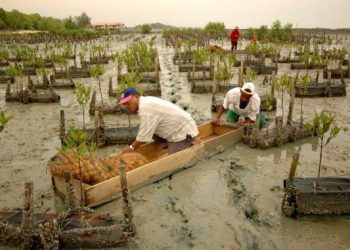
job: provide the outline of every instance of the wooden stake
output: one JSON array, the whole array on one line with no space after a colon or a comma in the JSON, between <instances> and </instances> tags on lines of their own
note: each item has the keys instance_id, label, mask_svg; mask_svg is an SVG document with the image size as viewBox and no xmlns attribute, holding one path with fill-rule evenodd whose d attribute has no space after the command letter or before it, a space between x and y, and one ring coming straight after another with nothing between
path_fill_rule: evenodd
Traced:
<instances>
[{"instance_id":1,"label":"wooden stake","mask_svg":"<svg viewBox=\"0 0 350 250\"><path fill-rule=\"evenodd\" d=\"M241 68L239 68L238 71L238 84L237 82L238 86L242 87L240 86L242 86L241 82L242 84L242 73L243 75L242 71L243 72Z\"/></svg>"},{"instance_id":2,"label":"wooden stake","mask_svg":"<svg viewBox=\"0 0 350 250\"><path fill-rule=\"evenodd\" d=\"M350 52L349 50L348 63L348 78L350 78Z\"/></svg>"},{"instance_id":3,"label":"wooden stake","mask_svg":"<svg viewBox=\"0 0 350 250\"><path fill-rule=\"evenodd\" d=\"M327 96L330 97L332 96L331 83L331 72L329 69L327 72L327 77L328 81L327 79L326 90Z\"/></svg>"},{"instance_id":4,"label":"wooden stake","mask_svg":"<svg viewBox=\"0 0 350 250\"><path fill-rule=\"evenodd\" d=\"M293 85L291 89L290 96L289 109L287 119L287 124L289 124L289 126L292 122L293 116L294 105L295 97L295 85L297 81L299 73L300 72L298 72L295 78L295 79L292 84Z\"/></svg>"},{"instance_id":5,"label":"wooden stake","mask_svg":"<svg viewBox=\"0 0 350 250\"><path fill-rule=\"evenodd\" d=\"M122 208L124 216L124 229L123 231L126 236L132 236L136 233L135 227L133 223L133 211L131 203L129 199L129 192L127 183L126 172L126 166L124 162L120 160L120 165L119 169L120 173L120 182L122 194L122 203L123 201Z\"/></svg>"},{"instance_id":6,"label":"wooden stake","mask_svg":"<svg viewBox=\"0 0 350 250\"><path fill-rule=\"evenodd\" d=\"M35 228L34 219L33 194L33 182L26 182L25 185L25 194L24 205L22 221L21 228L21 232L23 236L23 249L31 249L31 248L33 244L33 236Z\"/></svg>"},{"instance_id":7,"label":"wooden stake","mask_svg":"<svg viewBox=\"0 0 350 250\"><path fill-rule=\"evenodd\" d=\"M280 147L283 143L283 138L282 140L283 132L283 120L281 116L279 116L275 118L276 135L275 142L276 146Z\"/></svg>"},{"instance_id":8,"label":"wooden stake","mask_svg":"<svg viewBox=\"0 0 350 250\"><path fill-rule=\"evenodd\" d=\"M75 191L71 181L71 177L69 171L65 171L64 173L64 177L66 186L66 192L67 194L65 199L66 205L68 205L69 210L73 210L74 211L78 209L79 207L79 203L77 199Z\"/></svg>"},{"instance_id":9,"label":"wooden stake","mask_svg":"<svg viewBox=\"0 0 350 250\"><path fill-rule=\"evenodd\" d=\"M297 152L295 152L293 156L293 158L290 168L289 175L289 179L288 177L289 182L292 182L294 178L296 171L298 163L299 157L300 154Z\"/></svg>"},{"instance_id":10,"label":"wooden stake","mask_svg":"<svg viewBox=\"0 0 350 250\"><path fill-rule=\"evenodd\" d=\"M271 81L271 94L273 98L274 96L274 85L275 81L276 73L275 71L272 72Z\"/></svg>"},{"instance_id":11,"label":"wooden stake","mask_svg":"<svg viewBox=\"0 0 350 250\"><path fill-rule=\"evenodd\" d=\"M60 110L60 135L59 135L61 142L62 145L63 143L66 135L65 122L65 115L64 110Z\"/></svg>"},{"instance_id":12,"label":"wooden stake","mask_svg":"<svg viewBox=\"0 0 350 250\"><path fill-rule=\"evenodd\" d=\"M109 89L108 93L109 91L109 96L113 96L114 95L113 90L112 81L112 77L109 77Z\"/></svg>"},{"instance_id":13,"label":"wooden stake","mask_svg":"<svg viewBox=\"0 0 350 250\"><path fill-rule=\"evenodd\" d=\"M100 136L101 138L100 131L100 126L99 111L97 110L95 110L95 136L96 144L99 145L100 143Z\"/></svg>"}]
</instances>

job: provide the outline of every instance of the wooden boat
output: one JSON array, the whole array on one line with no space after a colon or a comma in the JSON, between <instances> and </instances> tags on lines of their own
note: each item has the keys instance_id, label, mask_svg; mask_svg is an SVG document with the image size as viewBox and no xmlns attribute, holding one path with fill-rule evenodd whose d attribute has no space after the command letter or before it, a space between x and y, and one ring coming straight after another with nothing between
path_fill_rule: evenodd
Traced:
<instances>
[{"instance_id":1,"label":"wooden boat","mask_svg":"<svg viewBox=\"0 0 350 250\"><path fill-rule=\"evenodd\" d=\"M149 163L126 173L129 188L131 191L164 178L192 165L201 158L205 156L211 156L222 151L229 146L241 141L244 131L244 127L238 128L231 127L227 125L223 126L212 125L210 122L198 126L199 134L202 142L182 151L169 155L166 149L162 149L159 144L154 142L146 144L135 151L140 153L148 159ZM94 185L90 185L83 183L83 194L82 198L86 206L93 207L107 202L121 196L120 176L116 176L107 180ZM52 181L54 188L56 194L64 197L66 193L64 177L53 176ZM80 181L73 179L73 185L77 194L80 194ZM114 157L117 155L113 155L109 157Z\"/></svg>"}]
</instances>

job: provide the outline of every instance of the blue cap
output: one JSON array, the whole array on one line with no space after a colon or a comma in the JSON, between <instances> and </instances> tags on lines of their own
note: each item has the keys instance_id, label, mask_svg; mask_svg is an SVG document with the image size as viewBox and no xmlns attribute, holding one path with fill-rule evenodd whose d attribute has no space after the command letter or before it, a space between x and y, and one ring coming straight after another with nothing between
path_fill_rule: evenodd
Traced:
<instances>
[{"instance_id":1,"label":"blue cap","mask_svg":"<svg viewBox=\"0 0 350 250\"><path fill-rule=\"evenodd\" d=\"M121 95L120 99L119 104L124 104L128 102L131 98L133 95L137 94L137 93L136 89L132 88L133 87L129 87L125 89Z\"/></svg>"}]
</instances>

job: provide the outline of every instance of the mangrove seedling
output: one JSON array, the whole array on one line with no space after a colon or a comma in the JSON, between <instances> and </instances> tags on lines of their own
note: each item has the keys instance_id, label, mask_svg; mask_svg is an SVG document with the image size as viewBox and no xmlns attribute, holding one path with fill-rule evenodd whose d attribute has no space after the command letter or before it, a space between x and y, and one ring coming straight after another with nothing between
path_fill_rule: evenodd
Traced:
<instances>
[{"instance_id":1,"label":"mangrove seedling","mask_svg":"<svg viewBox=\"0 0 350 250\"><path fill-rule=\"evenodd\" d=\"M125 89L129 87L135 88L139 94L142 94L144 92L138 86L139 81L140 83L141 77L140 73L136 72L133 72L129 73L123 74L119 81L118 88L116 89L116 93L119 94L121 94L124 90Z\"/></svg>"},{"instance_id":2,"label":"mangrove seedling","mask_svg":"<svg viewBox=\"0 0 350 250\"><path fill-rule=\"evenodd\" d=\"M99 89L101 98L102 108L103 106L103 99L101 83L101 77L106 71L105 67L102 65L97 65L94 67L90 68L90 75L98 80Z\"/></svg>"},{"instance_id":3,"label":"mangrove seedling","mask_svg":"<svg viewBox=\"0 0 350 250\"><path fill-rule=\"evenodd\" d=\"M192 52L193 61L192 74L192 81L194 84L194 76L196 63L200 64L204 64L205 62L209 60L210 54L210 52L203 48L199 49L197 49L193 51ZM205 74L203 71L203 82L205 79Z\"/></svg>"},{"instance_id":4,"label":"mangrove seedling","mask_svg":"<svg viewBox=\"0 0 350 250\"><path fill-rule=\"evenodd\" d=\"M83 192L82 169L82 160L87 156L92 156L96 150L97 146L95 142L88 144L88 134L84 131L72 128L68 129L68 138L64 142L63 146L61 148L57 148L58 151L72 163L72 159L69 157L72 157L78 161L79 174L80 182L80 186L81 194L80 192L81 208L84 204L83 197Z\"/></svg>"},{"instance_id":5,"label":"mangrove seedling","mask_svg":"<svg viewBox=\"0 0 350 250\"><path fill-rule=\"evenodd\" d=\"M16 77L20 77L20 78L24 77L25 74L22 68L14 66L10 66L5 72L6 75L9 76L14 79ZM16 85L17 91L18 93L18 85L16 81Z\"/></svg>"},{"instance_id":6,"label":"mangrove seedling","mask_svg":"<svg viewBox=\"0 0 350 250\"><path fill-rule=\"evenodd\" d=\"M289 93L291 92L294 87L293 81L294 81L292 77L286 74L284 74L275 82L275 86L276 91L279 91L281 95L281 103L282 119L282 123L283 125L284 113L284 96L286 92Z\"/></svg>"},{"instance_id":7,"label":"mangrove seedling","mask_svg":"<svg viewBox=\"0 0 350 250\"><path fill-rule=\"evenodd\" d=\"M256 79L257 74L256 71L253 70L249 67L248 66L245 74L243 74L243 78L244 82L250 82Z\"/></svg>"},{"instance_id":8,"label":"mangrove seedling","mask_svg":"<svg viewBox=\"0 0 350 250\"><path fill-rule=\"evenodd\" d=\"M6 116L3 110L0 107L0 134L3 130L4 131L5 128L7 124L13 117L13 115L9 114L11 115Z\"/></svg>"},{"instance_id":9,"label":"mangrove seedling","mask_svg":"<svg viewBox=\"0 0 350 250\"><path fill-rule=\"evenodd\" d=\"M310 122L306 124L307 132L313 136L317 136L320 140L321 141L317 144L320 148L319 164L318 171L317 181L316 186L318 186L318 182L320 177L320 174L322 159L323 148L334 138L335 138L340 131L340 128L336 126L337 125L333 126L332 127L335 116L322 111L321 113L316 113L314 117Z\"/></svg>"},{"instance_id":10,"label":"mangrove seedling","mask_svg":"<svg viewBox=\"0 0 350 250\"><path fill-rule=\"evenodd\" d=\"M300 84L299 93L301 97L300 110L300 126L302 126L303 122L303 98L307 93L308 86L310 85L311 81L311 77L307 74L299 78L298 79L298 83Z\"/></svg>"},{"instance_id":11,"label":"mangrove seedling","mask_svg":"<svg viewBox=\"0 0 350 250\"><path fill-rule=\"evenodd\" d=\"M74 92L76 96L78 104L79 104L82 110L83 114L83 130L85 130L85 109L88 102L89 101L92 90L93 89L89 86L85 86L83 83L79 83L75 85L75 89Z\"/></svg>"}]
</instances>

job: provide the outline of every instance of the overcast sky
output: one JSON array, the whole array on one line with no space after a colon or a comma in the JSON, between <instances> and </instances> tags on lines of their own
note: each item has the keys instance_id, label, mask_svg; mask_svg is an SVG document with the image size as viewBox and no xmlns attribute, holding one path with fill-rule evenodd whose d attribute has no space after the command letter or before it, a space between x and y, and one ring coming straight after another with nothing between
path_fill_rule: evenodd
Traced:
<instances>
[{"instance_id":1,"label":"overcast sky","mask_svg":"<svg viewBox=\"0 0 350 250\"><path fill-rule=\"evenodd\" d=\"M84 10L91 18L91 22L116 21L122 22L131 27L139 24L159 22L166 24L183 27L203 27L210 21L216 21L224 22L227 28L238 25L242 28L255 27L262 25L270 25L274 20L279 19L283 24L288 22L293 24L293 27L305 27L309 28L318 27L335 28L350 27L350 0L0 0L0 6L7 11L15 9L25 13L39 13L40 15L61 18L80 15Z\"/></svg>"}]
</instances>

